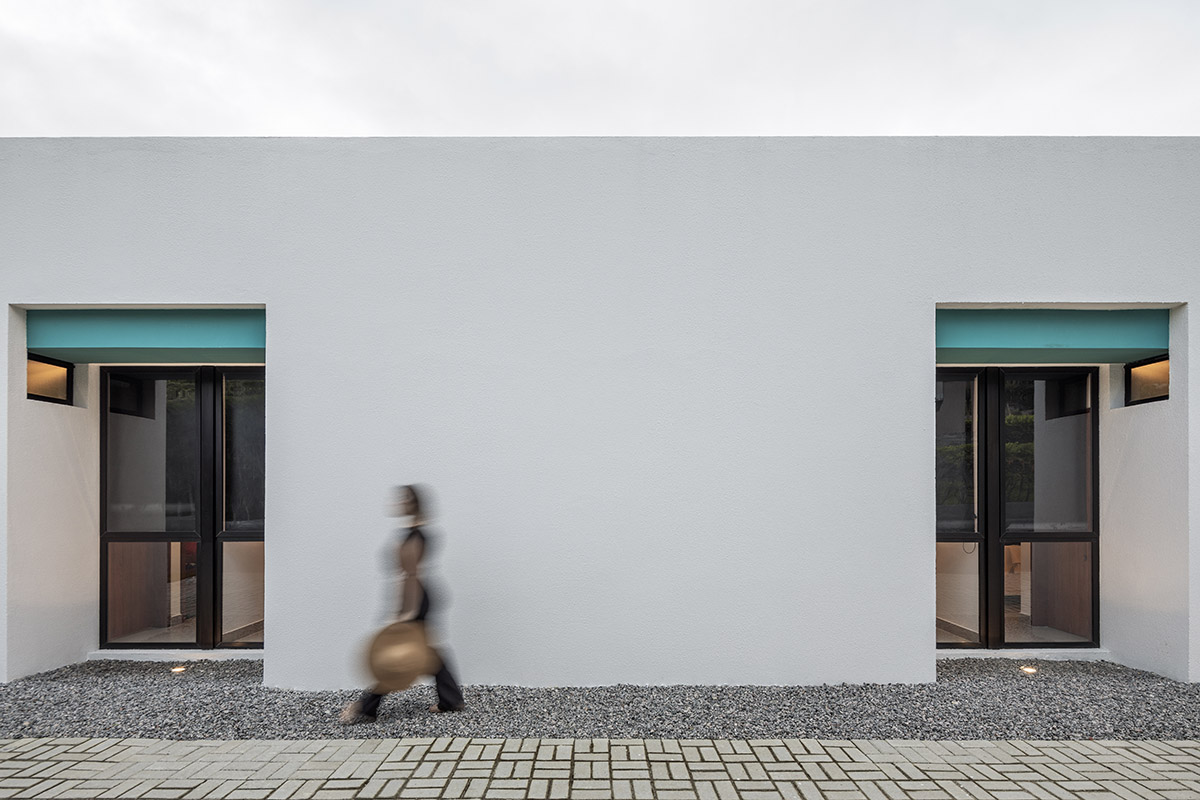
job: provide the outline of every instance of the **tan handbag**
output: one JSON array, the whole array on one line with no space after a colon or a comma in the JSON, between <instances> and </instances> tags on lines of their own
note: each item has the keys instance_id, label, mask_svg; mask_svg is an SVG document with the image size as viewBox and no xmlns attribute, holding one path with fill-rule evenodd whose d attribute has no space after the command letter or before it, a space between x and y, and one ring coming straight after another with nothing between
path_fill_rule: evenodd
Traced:
<instances>
[{"instance_id":1,"label":"tan handbag","mask_svg":"<svg viewBox=\"0 0 1200 800\"><path fill-rule=\"evenodd\" d=\"M419 676L435 674L440 667L440 660L435 651L429 646L424 622L395 622L380 631L371 642L368 653L369 668L376 681L375 691L382 693L401 691L410 687Z\"/></svg>"}]
</instances>

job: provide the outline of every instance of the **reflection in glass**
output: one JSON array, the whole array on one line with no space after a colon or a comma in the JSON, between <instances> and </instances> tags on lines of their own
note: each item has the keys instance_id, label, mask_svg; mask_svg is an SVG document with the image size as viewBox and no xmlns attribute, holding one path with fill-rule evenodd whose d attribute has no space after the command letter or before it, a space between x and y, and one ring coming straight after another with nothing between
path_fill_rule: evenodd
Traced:
<instances>
[{"instance_id":1,"label":"reflection in glass","mask_svg":"<svg viewBox=\"0 0 1200 800\"><path fill-rule=\"evenodd\" d=\"M976 396L974 376L965 376L960 379L945 379L937 381L936 425L936 467L937 531L942 532L973 532L977 531L976 516L976 455L975 438Z\"/></svg>"},{"instance_id":2,"label":"reflection in glass","mask_svg":"<svg viewBox=\"0 0 1200 800\"><path fill-rule=\"evenodd\" d=\"M936 630L938 643L965 643L976 644L980 643L979 544L962 542L938 542L936 546Z\"/></svg>"},{"instance_id":3,"label":"reflection in glass","mask_svg":"<svg viewBox=\"0 0 1200 800\"><path fill-rule=\"evenodd\" d=\"M1129 388L1129 402L1139 402L1152 399L1165 398L1169 396L1169 359L1159 361L1132 367L1128 370Z\"/></svg>"},{"instance_id":4,"label":"reflection in glass","mask_svg":"<svg viewBox=\"0 0 1200 800\"><path fill-rule=\"evenodd\" d=\"M1088 542L1025 542L1004 546L1004 595L1005 641L1011 643L1044 643L1089 642L1092 637L1092 544Z\"/></svg>"},{"instance_id":5,"label":"reflection in glass","mask_svg":"<svg viewBox=\"0 0 1200 800\"><path fill-rule=\"evenodd\" d=\"M1060 378L1007 378L1004 383L1005 411L1003 422L1005 515L1007 532L1086 532L1092 529L1091 509L1092 505L1090 375L1072 375Z\"/></svg>"},{"instance_id":6,"label":"reflection in glass","mask_svg":"<svg viewBox=\"0 0 1200 800\"><path fill-rule=\"evenodd\" d=\"M222 545L221 612L221 642L263 642L264 596L264 542L227 542Z\"/></svg>"},{"instance_id":7,"label":"reflection in glass","mask_svg":"<svg viewBox=\"0 0 1200 800\"><path fill-rule=\"evenodd\" d=\"M107 544L107 638L110 643L130 643L179 644L196 642L196 542L114 542Z\"/></svg>"},{"instance_id":8,"label":"reflection in glass","mask_svg":"<svg viewBox=\"0 0 1200 800\"><path fill-rule=\"evenodd\" d=\"M223 414L224 418L225 498L225 530L262 531L264 524L265 470L265 380L261 377L246 378L227 376L224 382Z\"/></svg>"},{"instance_id":9,"label":"reflection in glass","mask_svg":"<svg viewBox=\"0 0 1200 800\"><path fill-rule=\"evenodd\" d=\"M110 413L107 417L107 530L112 531L165 532L194 532L196 528L198 441L195 381L192 375L139 380L117 379L115 385L126 386L134 383L145 388L145 401L139 405L146 416L129 413Z\"/></svg>"}]
</instances>

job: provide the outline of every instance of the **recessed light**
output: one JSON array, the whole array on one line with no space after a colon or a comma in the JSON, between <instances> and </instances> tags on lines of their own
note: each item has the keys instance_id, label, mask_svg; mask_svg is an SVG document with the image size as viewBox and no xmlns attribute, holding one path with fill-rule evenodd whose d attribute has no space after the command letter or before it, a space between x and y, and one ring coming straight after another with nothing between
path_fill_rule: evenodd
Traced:
<instances>
[{"instance_id":1,"label":"recessed light","mask_svg":"<svg viewBox=\"0 0 1200 800\"><path fill-rule=\"evenodd\" d=\"M181 673L185 671L187 667L181 666L175 666L170 670L174 673Z\"/></svg>"},{"instance_id":2,"label":"recessed light","mask_svg":"<svg viewBox=\"0 0 1200 800\"><path fill-rule=\"evenodd\" d=\"M1032 666L1023 666L1019 669L1024 673L1032 675L1037 673L1037 668Z\"/></svg>"}]
</instances>

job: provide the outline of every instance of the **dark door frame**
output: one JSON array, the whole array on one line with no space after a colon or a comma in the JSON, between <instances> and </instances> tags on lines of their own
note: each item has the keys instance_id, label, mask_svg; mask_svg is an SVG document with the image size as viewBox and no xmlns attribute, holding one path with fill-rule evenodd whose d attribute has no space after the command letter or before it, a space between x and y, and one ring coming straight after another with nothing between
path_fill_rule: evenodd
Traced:
<instances>
[{"instance_id":1,"label":"dark door frame","mask_svg":"<svg viewBox=\"0 0 1200 800\"><path fill-rule=\"evenodd\" d=\"M221 596L220 589L222 543L264 541L264 530L224 531L224 425L221 387L225 376L265 376L265 367L203 366L153 366L131 365L100 367L100 466L99 499L100 557L99 638L101 649L165 649L262 648L262 642L223 642L221 638ZM192 376L196 389L196 426L198 442L194 476L199 495L195 530L190 532L109 530L108 523L108 420L110 412L110 381L114 375L155 380L168 376ZM118 542L191 542L197 544L196 623L196 641L192 643L167 643L109 642L108 637L109 592L108 587L108 547Z\"/></svg>"},{"instance_id":2,"label":"dark door frame","mask_svg":"<svg viewBox=\"0 0 1200 800\"><path fill-rule=\"evenodd\" d=\"M937 367L937 378L974 376L976 401L975 444L978 452L976 482L978 500L976 509L977 527L975 533L937 533L936 541L974 543L980 546L979 573L979 619L980 643L937 643L939 649L968 649L1093 648L1099 646L1099 560L1099 371L1097 367L1039 367L1014 365L979 367ZM1005 404L1004 381L1007 376L1045 377L1089 375L1088 401L1090 410L1091 468L1091 529L1086 532L1030 532L1006 533L1006 504L1003 500L1005 457L1001 416ZM1004 642L1004 547L1025 542L1087 542L1091 544L1091 640L1083 642Z\"/></svg>"}]
</instances>

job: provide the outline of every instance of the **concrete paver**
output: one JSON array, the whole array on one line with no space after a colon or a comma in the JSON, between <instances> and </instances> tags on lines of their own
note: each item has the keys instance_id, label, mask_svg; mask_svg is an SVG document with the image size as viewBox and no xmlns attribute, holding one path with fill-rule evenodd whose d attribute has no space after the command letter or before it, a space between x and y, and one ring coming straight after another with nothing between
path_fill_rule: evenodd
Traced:
<instances>
[{"instance_id":1,"label":"concrete paver","mask_svg":"<svg viewBox=\"0 0 1200 800\"><path fill-rule=\"evenodd\" d=\"M964 741L960 742L839 740L481 739L443 737L410 739L303 741L188 741L76 738L0 740L0 798L153 798L199 800L318 800L322 798L454 798L464 800L503 798L641 800L1000 800L1023 798L1034 800L1171 800L1178 798L1200 800L1200 741Z\"/></svg>"}]
</instances>

